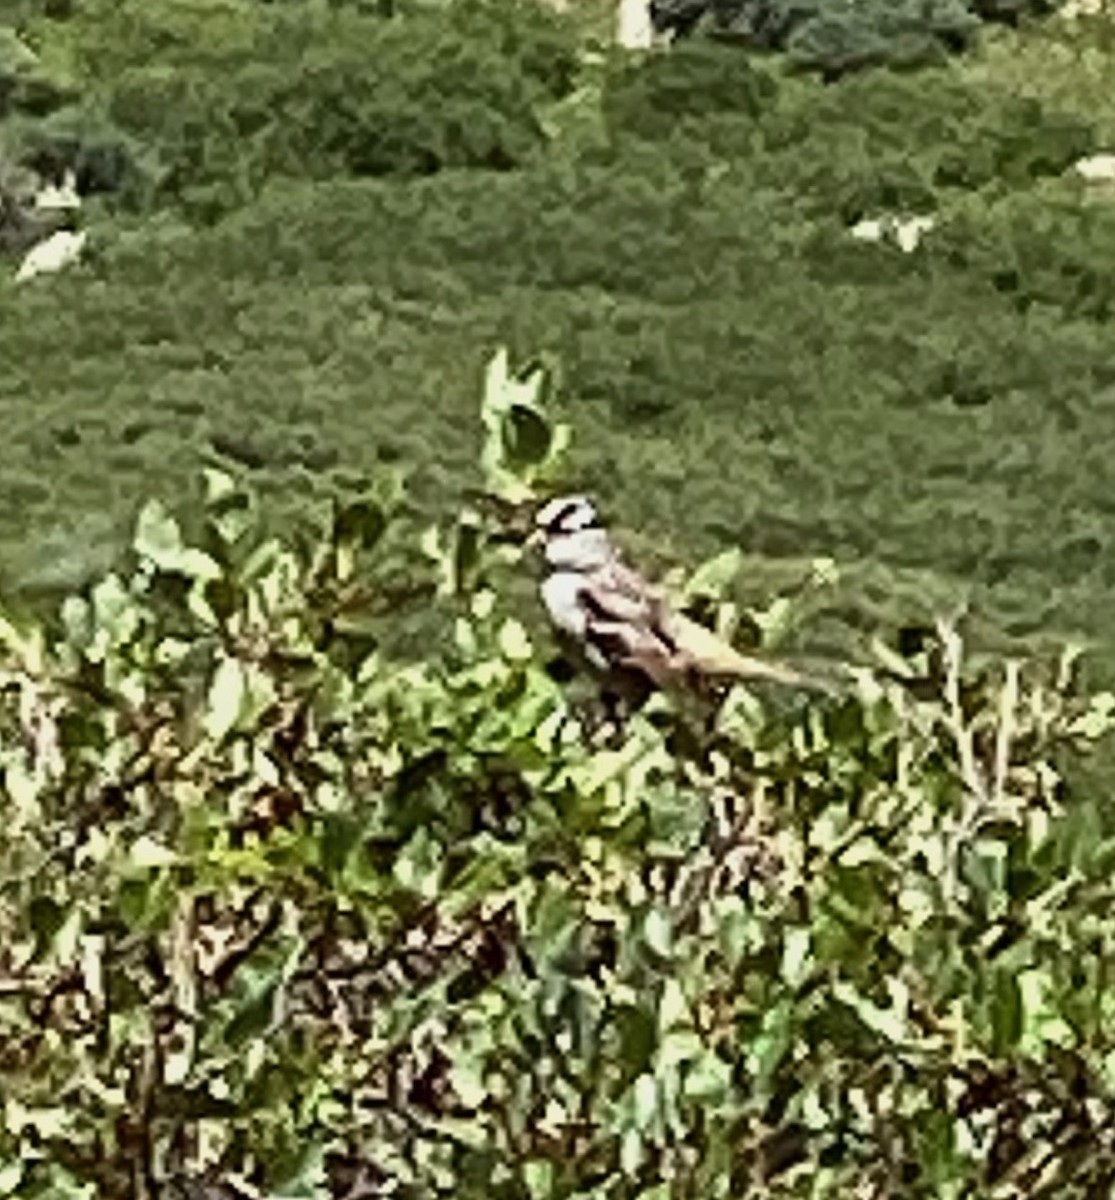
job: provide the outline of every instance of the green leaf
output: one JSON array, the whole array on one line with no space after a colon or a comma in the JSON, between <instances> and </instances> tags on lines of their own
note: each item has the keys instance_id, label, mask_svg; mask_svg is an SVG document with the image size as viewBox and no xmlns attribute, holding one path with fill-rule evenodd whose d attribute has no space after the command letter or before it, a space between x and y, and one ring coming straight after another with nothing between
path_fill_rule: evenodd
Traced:
<instances>
[{"instance_id":1,"label":"green leaf","mask_svg":"<svg viewBox=\"0 0 1115 1200\"><path fill-rule=\"evenodd\" d=\"M220 494L210 499L207 505L206 521L209 528L226 549L234 545L255 526L257 519L252 498L249 494L238 490L234 490Z\"/></svg>"},{"instance_id":2,"label":"green leaf","mask_svg":"<svg viewBox=\"0 0 1115 1200\"><path fill-rule=\"evenodd\" d=\"M239 1005L224 1029L224 1040L230 1049L240 1049L247 1043L265 1034L271 1028L276 1016L281 980L277 971L251 987L246 997Z\"/></svg>"},{"instance_id":3,"label":"green leaf","mask_svg":"<svg viewBox=\"0 0 1115 1200\"><path fill-rule=\"evenodd\" d=\"M734 547L705 562L691 574L685 585L683 594L687 598L706 597L715 600L722 600L742 567L743 557L741 550Z\"/></svg>"},{"instance_id":4,"label":"green leaf","mask_svg":"<svg viewBox=\"0 0 1115 1200\"><path fill-rule=\"evenodd\" d=\"M866 1027L892 1043L901 1043L909 1039L910 1033L907 1024L905 1011L880 1007L859 993L851 984L841 980L833 984L833 996L851 1009Z\"/></svg>"},{"instance_id":5,"label":"green leaf","mask_svg":"<svg viewBox=\"0 0 1115 1200\"><path fill-rule=\"evenodd\" d=\"M205 488L205 502L207 506L213 506L234 494L236 490L236 480L229 473L210 467L203 467L202 472Z\"/></svg>"},{"instance_id":6,"label":"green leaf","mask_svg":"<svg viewBox=\"0 0 1115 1200\"><path fill-rule=\"evenodd\" d=\"M484 439L481 460L488 491L515 503L530 498L535 477L543 470L551 467L567 447L570 435L567 426L551 424L543 410L546 374L540 365L516 375L510 373L507 348L500 348L488 363L481 411Z\"/></svg>"},{"instance_id":7,"label":"green leaf","mask_svg":"<svg viewBox=\"0 0 1115 1200\"><path fill-rule=\"evenodd\" d=\"M208 694L205 727L206 735L215 740L223 739L237 724L248 697L248 686L244 665L236 658L223 658L212 678Z\"/></svg>"},{"instance_id":8,"label":"green leaf","mask_svg":"<svg viewBox=\"0 0 1115 1200\"><path fill-rule=\"evenodd\" d=\"M524 626L514 619L508 618L501 626L498 636L498 642L501 653L509 660L513 662L529 662L533 655L533 648Z\"/></svg>"},{"instance_id":9,"label":"green leaf","mask_svg":"<svg viewBox=\"0 0 1115 1200\"><path fill-rule=\"evenodd\" d=\"M785 935L781 973L782 979L793 989L799 988L808 977L811 966L811 944L812 934L809 927L789 929Z\"/></svg>"},{"instance_id":10,"label":"green leaf","mask_svg":"<svg viewBox=\"0 0 1115 1200\"><path fill-rule=\"evenodd\" d=\"M1039 968L1032 968L1017 973L1017 984L1022 1013L1020 1047L1024 1053L1038 1055L1044 1051L1047 1043L1071 1047L1077 1037L1072 1027L1059 1010L1054 1001L1056 994L1055 982L1049 973Z\"/></svg>"},{"instance_id":11,"label":"green leaf","mask_svg":"<svg viewBox=\"0 0 1115 1200\"><path fill-rule=\"evenodd\" d=\"M318 1140L301 1138L292 1139L293 1144L283 1147L285 1152L267 1164L271 1169L267 1172L271 1185L268 1191L269 1200L328 1200L332 1193L329 1187L326 1163L326 1149Z\"/></svg>"},{"instance_id":12,"label":"green leaf","mask_svg":"<svg viewBox=\"0 0 1115 1200\"><path fill-rule=\"evenodd\" d=\"M477 1109L481 1107L490 1094L484 1079L482 1064L472 1060L465 1055L454 1062L449 1071L450 1080L455 1091L462 1104L468 1109Z\"/></svg>"},{"instance_id":13,"label":"green leaf","mask_svg":"<svg viewBox=\"0 0 1115 1200\"><path fill-rule=\"evenodd\" d=\"M523 1164L523 1176L525 1185L532 1200L544 1200L553 1195L555 1183L555 1174L553 1164L545 1160L531 1160Z\"/></svg>"},{"instance_id":14,"label":"green leaf","mask_svg":"<svg viewBox=\"0 0 1115 1200\"><path fill-rule=\"evenodd\" d=\"M15 1194L24 1177L25 1167L23 1163L17 1160L12 1160L5 1162L0 1162L0 1196L9 1196Z\"/></svg>"},{"instance_id":15,"label":"green leaf","mask_svg":"<svg viewBox=\"0 0 1115 1200\"><path fill-rule=\"evenodd\" d=\"M91 595L93 620L95 625L92 644L88 653L91 661L103 661L110 650L128 645L134 640L143 624L143 613L135 598L115 573L111 573L95 586Z\"/></svg>"},{"instance_id":16,"label":"green leaf","mask_svg":"<svg viewBox=\"0 0 1115 1200\"><path fill-rule=\"evenodd\" d=\"M644 1073L636 1079L633 1090L633 1113L636 1129L643 1133L652 1130L658 1123L660 1100L658 1082L652 1074Z\"/></svg>"},{"instance_id":17,"label":"green leaf","mask_svg":"<svg viewBox=\"0 0 1115 1200\"><path fill-rule=\"evenodd\" d=\"M139 557L164 572L182 574L190 578L210 580L221 578L221 568L212 558L201 551L184 545L178 524L159 501L149 501L143 508L139 516L133 541L133 548Z\"/></svg>"},{"instance_id":18,"label":"green leaf","mask_svg":"<svg viewBox=\"0 0 1115 1200\"><path fill-rule=\"evenodd\" d=\"M1023 1032L1023 1004L1016 971L1005 968L996 968L992 973L991 1006L992 1043L995 1054L1008 1054L1016 1048Z\"/></svg>"},{"instance_id":19,"label":"green leaf","mask_svg":"<svg viewBox=\"0 0 1115 1200\"><path fill-rule=\"evenodd\" d=\"M1108 692L1101 692L1090 697L1087 711L1069 724L1068 732L1092 741L1097 740L1115 727L1115 694Z\"/></svg>"},{"instance_id":20,"label":"green leaf","mask_svg":"<svg viewBox=\"0 0 1115 1200\"><path fill-rule=\"evenodd\" d=\"M381 505L372 499L364 498L339 507L334 515L332 536L335 545L355 546L362 550L370 549L381 539L388 526L387 514Z\"/></svg>"},{"instance_id":21,"label":"green leaf","mask_svg":"<svg viewBox=\"0 0 1115 1200\"><path fill-rule=\"evenodd\" d=\"M681 986L677 979L670 977L663 982L663 989L659 1004L659 1017L658 1022L660 1031L664 1033L674 1028L690 1028L693 1023L692 1010Z\"/></svg>"},{"instance_id":22,"label":"green leaf","mask_svg":"<svg viewBox=\"0 0 1115 1200\"><path fill-rule=\"evenodd\" d=\"M721 1104L731 1087L732 1065L711 1052L704 1052L692 1062L685 1075L684 1093L688 1098L709 1104Z\"/></svg>"},{"instance_id":23,"label":"green leaf","mask_svg":"<svg viewBox=\"0 0 1115 1200\"><path fill-rule=\"evenodd\" d=\"M62 927L66 916L66 908L51 897L44 895L38 895L33 898L28 906L28 921L41 949L47 946Z\"/></svg>"},{"instance_id":24,"label":"green leaf","mask_svg":"<svg viewBox=\"0 0 1115 1200\"><path fill-rule=\"evenodd\" d=\"M130 865L141 870L150 870L174 865L181 861L180 855L148 835L142 835L132 844L128 857Z\"/></svg>"},{"instance_id":25,"label":"green leaf","mask_svg":"<svg viewBox=\"0 0 1115 1200\"><path fill-rule=\"evenodd\" d=\"M794 1009L790 1000L781 1000L763 1014L760 1030L754 1038L748 1052L749 1068L756 1078L760 1092L764 1092L771 1078L792 1045L792 1032L794 1025Z\"/></svg>"},{"instance_id":26,"label":"green leaf","mask_svg":"<svg viewBox=\"0 0 1115 1200\"><path fill-rule=\"evenodd\" d=\"M145 504L140 513L132 546L138 554L158 565L169 559L173 559L181 552L183 545L178 524L159 501L153 500Z\"/></svg>"},{"instance_id":27,"label":"green leaf","mask_svg":"<svg viewBox=\"0 0 1115 1200\"><path fill-rule=\"evenodd\" d=\"M644 921L643 931L647 944L653 952L662 957L669 957L673 947L673 928L671 919L669 914L660 908L654 907L649 910Z\"/></svg>"},{"instance_id":28,"label":"green leaf","mask_svg":"<svg viewBox=\"0 0 1115 1200\"><path fill-rule=\"evenodd\" d=\"M274 704L277 693L276 681L260 664L244 662L235 658L226 657L222 659L213 675L208 692L204 728L207 736L218 742L233 731L251 730L266 711Z\"/></svg>"},{"instance_id":29,"label":"green leaf","mask_svg":"<svg viewBox=\"0 0 1115 1200\"><path fill-rule=\"evenodd\" d=\"M621 1169L626 1176L631 1177L636 1175L646 1158L644 1139L638 1129L627 1129L622 1136L620 1146L620 1157Z\"/></svg>"},{"instance_id":30,"label":"green leaf","mask_svg":"<svg viewBox=\"0 0 1115 1200\"><path fill-rule=\"evenodd\" d=\"M397 855L393 867L393 875L400 885L417 893L427 899L433 899L438 893L441 880L443 857L440 848L426 828L420 828Z\"/></svg>"}]
</instances>

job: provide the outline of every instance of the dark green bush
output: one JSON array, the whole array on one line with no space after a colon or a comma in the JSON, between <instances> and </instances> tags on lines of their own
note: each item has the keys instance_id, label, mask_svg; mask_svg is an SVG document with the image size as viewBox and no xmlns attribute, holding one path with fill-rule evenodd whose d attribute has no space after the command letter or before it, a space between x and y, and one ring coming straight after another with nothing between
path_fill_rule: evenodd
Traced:
<instances>
[{"instance_id":1,"label":"dark green bush","mask_svg":"<svg viewBox=\"0 0 1115 1200\"><path fill-rule=\"evenodd\" d=\"M928 4L921 0L884 0L868 5L849 0L842 4L820 6L816 15L798 25L787 38L786 49L789 60L797 66L814 71L829 80L868 66L915 67L941 60L947 53L966 50L972 43L979 24L961 0L937 0Z\"/></svg>"},{"instance_id":2,"label":"dark green bush","mask_svg":"<svg viewBox=\"0 0 1115 1200\"><path fill-rule=\"evenodd\" d=\"M617 121L610 148L536 162L522 172L447 172L429 179L337 182L268 189L263 200L201 235L171 219L94 226L100 260L40 289L0 289L0 314L12 365L0 375L7 433L0 483L0 557L5 567L51 551L38 533L93 507L121 516L155 477L171 496L206 459L243 464L276 507L296 516L312 481L326 495L342 474L383 460L407 468L421 504L440 508L472 468L459 432L480 347L497 337L554 352L568 377L568 404L587 431L577 465L631 526L670 533L685 552L737 540L755 549L754 588L799 555L829 552L938 576L946 587L968 586L1017 633L1084 626L1105 639L1111 598L1105 528L1110 505L1102 449L1112 440L1111 371L1100 321L1109 304L1104 218L1059 206L1045 235L1046 200L987 208L989 196L1027 185L1031 162L1051 169L1083 143L1050 105L1036 111L965 68L911 76L869 71L824 88L807 79L785 79L762 111L685 116L632 138ZM880 208L907 207L940 220L917 254L853 242L845 225ZM259 131L270 78L243 96L245 141ZM939 182L938 167L958 160L965 171L949 178L982 189L968 198ZM212 176L243 167L246 156L227 157ZM1055 196L1069 185L1049 179L1042 191Z\"/></svg>"},{"instance_id":3,"label":"dark green bush","mask_svg":"<svg viewBox=\"0 0 1115 1200\"><path fill-rule=\"evenodd\" d=\"M1054 13L1063 6L1065 0L967 0L968 5L982 20L1004 22L1008 24L1016 24L1024 18L1043 17Z\"/></svg>"},{"instance_id":4,"label":"dark green bush","mask_svg":"<svg viewBox=\"0 0 1115 1200\"><path fill-rule=\"evenodd\" d=\"M310 47L292 69L292 75L272 93L276 125L292 143L291 156L314 168L358 174L429 173L451 166L512 167L541 144L542 133L532 108L533 96L526 77L493 45L462 37L460 31L426 21L421 34L411 27L418 18L380 28L373 39L367 29L338 30L331 42ZM370 69L370 63L391 63L391 71Z\"/></svg>"},{"instance_id":5,"label":"dark green bush","mask_svg":"<svg viewBox=\"0 0 1115 1200\"><path fill-rule=\"evenodd\" d=\"M837 0L671 0L654 0L652 11L659 28L676 30L682 37L698 29L716 38L763 50L785 51L792 62L829 80L868 66L916 67L937 61L945 55L967 50L974 44L981 20L1015 23L1024 16L1049 14L1058 6L1056 0Z\"/></svg>"},{"instance_id":6,"label":"dark green bush","mask_svg":"<svg viewBox=\"0 0 1115 1200\"><path fill-rule=\"evenodd\" d=\"M15 113L42 115L59 107L73 98L73 92L60 77L44 66L11 26L0 24L0 119Z\"/></svg>"},{"instance_id":7,"label":"dark green bush","mask_svg":"<svg viewBox=\"0 0 1115 1200\"><path fill-rule=\"evenodd\" d=\"M1115 310L1115 285L1104 265L1115 250L1115 215L1106 205L1082 206L1077 199L1018 196L1006 198L994 206L959 212L927 249L931 261L970 276L981 276L1022 312L1053 307L1071 317L1106 322Z\"/></svg>"},{"instance_id":8,"label":"dark green bush","mask_svg":"<svg viewBox=\"0 0 1115 1200\"><path fill-rule=\"evenodd\" d=\"M74 172L79 190L84 194L110 194L124 204L140 207L159 179L158 159L140 141L95 106L75 103L59 109L40 119L21 118L8 123L4 134L13 158L46 178L59 178L67 169Z\"/></svg>"},{"instance_id":9,"label":"dark green bush","mask_svg":"<svg viewBox=\"0 0 1115 1200\"><path fill-rule=\"evenodd\" d=\"M683 42L676 52L632 66L607 84L604 102L615 144L622 153L632 135L661 143L660 155L673 161L704 159L706 165L730 162L733 175L752 179L757 188L777 188L812 215L838 214L848 223L876 209L933 210L944 189L1020 185L1038 176L1059 174L1077 158L1100 147L1101 136L1087 118L1042 104L1037 100L979 87L947 71L907 75L884 70L853 74L824 89L785 80L776 90L766 74L742 60L733 71L731 52L722 47ZM688 113L682 87L657 95L659 77L685 79L700 115ZM736 110L728 109L733 80L738 88Z\"/></svg>"},{"instance_id":10,"label":"dark green bush","mask_svg":"<svg viewBox=\"0 0 1115 1200\"><path fill-rule=\"evenodd\" d=\"M576 71L575 40L568 22L536 5L470 0L446 13L419 8L389 20L360 11L309 4L268 6L245 0L170 0L165 4L88 2L65 25L40 21L34 35L69 59L86 98L81 109L103 111L113 127L143 147L161 196L183 199L196 216L214 216L242 204L272 175L429 173L454 165L506 169L521 162L545 142L535 107L568 91ZM34 135L40 143L53 139L46 127Z\"/></svg>"},{"instance_id":11,"label":"dark green bush","mask_svg":"<svg viewBox=\"0 0 1115 1200\"><path fill-rule=\"evenodd\" d=\"M608 77L603 101L604 115L613 131L633 132L643 136L668 136L682 118L728 113L755 118L776 103L777 83L769 73L714 42L682 42L669 53L654 55L642 61L631 62L625 58Z\"/></svg>"},{"instance_id":12,"label":"dark green bush","mask_svg":"<svg viewBox=\"0 0 1115 1200\"><path fill-rule=\"evenodd\" d=\"M40 21L31 24L29 34L45 46L65 47L80 84L95 87L115 80L124 69L142 64L184 67L205 66L217 71L248 60L273 23L275 9L251 0L162 0L154 4L143 4L136 0L84 0L66 22Z\"/></svg>"}]
</instances>

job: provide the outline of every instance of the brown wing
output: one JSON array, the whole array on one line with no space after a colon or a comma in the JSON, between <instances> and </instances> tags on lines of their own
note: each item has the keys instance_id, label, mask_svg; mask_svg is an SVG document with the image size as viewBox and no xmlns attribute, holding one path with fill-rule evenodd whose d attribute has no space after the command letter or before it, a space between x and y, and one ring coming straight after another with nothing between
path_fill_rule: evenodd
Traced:
<instances>
[{"instance_id":1,"label":"brown wing","mask_svg":"<svg viewBox=\"0 0 1115 1200\"><path fill-rule=\"evenodd\" d=\"M693 676L764 680L789 686L829 691L831 685L787 667L741 654L712 631L670 608L663 591L617 559L587 577L582 593L588 614L588 637L602 647L608 661L643 672L660 688L692 680Z\"/></svg>"},{"instance_id":2,"label":"brown wing","mask_svg":"<svg viewBox=\"0 0 1115 1200\"><path fill-rule=\"evenodd\" d=\"M635 572L616 561L586 577L581 593L588 616L588 638L602 647L608 660L620 666L641 671L660 687L666 686L683 669L677 661L677 648L667 631L663 616L667 609L661 593Z\"/></svg>"}]
</instances>

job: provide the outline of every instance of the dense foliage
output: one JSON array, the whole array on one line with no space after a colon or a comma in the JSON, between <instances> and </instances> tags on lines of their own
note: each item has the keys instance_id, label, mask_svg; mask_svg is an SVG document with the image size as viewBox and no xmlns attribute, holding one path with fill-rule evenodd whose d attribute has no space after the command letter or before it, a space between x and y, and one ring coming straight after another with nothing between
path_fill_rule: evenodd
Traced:
<instances>
[{"instance_id":1,"label":"dense foliage","mask_svg":"<svg viewBox=\"0 0 1115 1200\"><path fill-rule=\"evenodd\" d=\"M74 166L89 189L90 262L65 278L1 290L0 592L5 598L0 865L0 1196L298 1195L911 1197L1104 1195L1112 1177L1111 846L1109 699L1087 700L1076 670L1010 644L1084 628L1100 645L1081 667L1111 678L1110 320L1115 227L1109 192L1072 179L1073 159L1115 145L1114 33L1102 20L986 35L972 53L916 74L867 69L823 86L769 58L696 38L639 59L578 54L574 21L529 5L461 5L0 0L0 144L25 166ZM739 578L706 568L736 606L740 637L875 662L844 701L805 711L780 695L734 695L711 730L670 705L635 720L622 747L595 751L577 737L571 698L551 679L527 563L489 543L479 514L446 520L477 471L470 423L483 362L496 342L542 352L579 434L566 477L594 488L656 566L741 545ZM883 210L934 216L917 251L853 241L848 224ZM976 605L961 627L932 620L966 592ZM381 468L406 478L403 494L368 489ZM957 6L920 6L945 28Z\"/></svg>"},{"instance_id":2,"label":"dense foliage","mask_svg":"<svg viewBox=\"0 0 1115 1200\"><path fill-rule=\"evenodd\" d=\"M871 66L915 67L938 61L950 54L972 49L983 21L1017 23L1021 18L1047 15L1059 8L1059 0L651 0L651 15L656 28L684 37L698 31L754 49L784 52L790 63L830 79Z\"/></svg>"},{"instance_id":3,"label":"dense foliage","mask_svg":"<svg viewBox=\"0 0 1115 1200\"><path fill-rule=\"evenodd\" d=\"M22 53L38 52L37 72L57 85L56 103L33 108L25 101L4 132L9 154L46 172L73 167L85 191L94 186L142 207L174 200L194 216L212 216L246 202L267 177L427 173L456 165L508 169L534 152L544 141L535 105L568 92L575 68L575 39L563 19L542 6L517 0L468 0L443 9L418 7L403 19L390 19L375 9L305 3L266 5L250 0L176 0L153 4L137 0L84 0L65 21L29 13L20 27Z\"/></svg>"},{"instance_id":4,"label":"dense foliage","mask_svg":"<svg viewBox=\"0 0 1115 1200\"><path fill-rule=\"evenodd\" d=\"M709 725L667 703L633 721L619 746L589 746L506 584L530 568L475 511L417 537L389 489L334 508L318 539L263 539L251 493L214 471L193 539L157 501L143 507L126 564L66 600L50 628L9 615L0 625L2 816L0 847L0 1194L21 1197L285 1196L610 1197L1099 1196L1115 1171L1112 842L1105 798L1068 789L1059 768L1109 729L1115 698L1077 695L1070 654L1056 667L970 657L951 623L887 649L887 631L847 697L804 710L739 690ZM488 485L529 484L557 448L539 407L536 376L509 381L493 370L485 406ZM384 623L406 605L433 606L440 631L419 662L392 660L379 638ZM730 555L689 579L689 594L717 598ZM412 537L427 565L415 574Z\"/></svg>"},{"instance_id":5,"label":"dense foliage","mask_svg":"<svg viewBox=\"0 0 1115 1200\"><path fill-rule=\"evenodd\" d=\"M1105 448L1112 438L1106 327L1115 218L1101 191L1089 198L1065 172L1076 155L1103 148L1115 134L1109 56L1090 59L1069 35L1007 43L998 64L906 76L872 71L824 89L697 42L641 63L604 63L598 93L582 88L544 114L552 148L516 172L446 171L427 178L268 184L260 201L201 231L166 211L131 224L92 220L91 263L62 282L0 292L9 366L0 376L7 432L0 485L0 559L9 587L52 588L105 567L152 479L183 497L202 462L249 471L273 512L292 517L312 498L348 493L377 461L407 471L414 503L434 515L475 468L461 433L484 355L497 339L526 352L540 345L561 368L564 402L582 430L576 469L631 527L654 531L656 553L686 559L737 542L751 555L738 600L796 582L802 557L831 553L850 565L845 590L803 635L822 648L928 586L971 590L979 610L1012 636L1082 629L1106 641L1110 601ZM852 241L846 225L883 207L933 213L938 223L916 254ZM1060 46L1076 90L1066 94L1038 69Z\"/></svg>"}]
</instances>

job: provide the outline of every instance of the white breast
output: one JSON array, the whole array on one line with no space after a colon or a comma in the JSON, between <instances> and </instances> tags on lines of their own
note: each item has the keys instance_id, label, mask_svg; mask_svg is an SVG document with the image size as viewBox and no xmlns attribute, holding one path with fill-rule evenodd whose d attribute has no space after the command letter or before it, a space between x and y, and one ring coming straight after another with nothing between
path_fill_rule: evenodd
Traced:
<instances>
[{"instance_id":1,"label":"white breast","mask_svg":"<svg viewBox=\"0 0 1115 1200\"><path fill-rule=\"evenodd\" d=\"M589 616L582 602L581 593L585 583L585 576L573 571L556 571L541 584L541 596L551 621L557 630L576 641L589 662L602 671L608 669L608 658L592 643L589 625Z\"/></svg>"},{"instance_id":2,"label":"white breast","mask_svg":"<svg viewBox=\"0 0 1115 1200\"><path fill-rule=\"evenodd\" d=\"M567 571L558 571L546 578L541 586L542 599L552 622L558 629L582 641L587 634L587 615L580 601L580 591L584 581L579 574Z\"/></svg>"},{"instance_id":3,"label":"white breast","mask_svg":"<svg viewBox=\"0 0 1115 1200\"><path fill-rule=\"evenodd\" d=\"M615 556L615 551L605 531L598 529L588 529L551 536L547 541L545 551L547 560L552 567L559 569L587 572L609 563Z\"/></svg>"}]
</instances>

